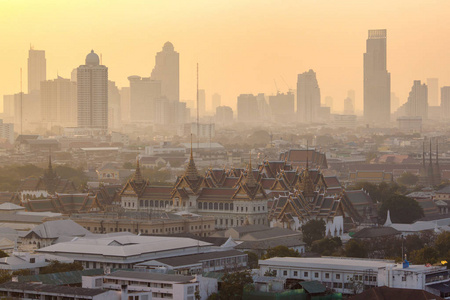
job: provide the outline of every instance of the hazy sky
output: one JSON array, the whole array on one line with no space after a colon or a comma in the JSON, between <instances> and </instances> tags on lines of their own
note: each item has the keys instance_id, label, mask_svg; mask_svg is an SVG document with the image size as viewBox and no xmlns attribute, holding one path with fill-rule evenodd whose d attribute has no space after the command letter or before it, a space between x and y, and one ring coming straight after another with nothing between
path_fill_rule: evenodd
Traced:
<instances>
[{"instance_id":1,"label":"hazy sky","mask_svg":"<svg viewBox=\"0 0 450 300\"><path fill-rule=\"evenodd\" d=\"M166 41L171 41L180 55L180 99L195 99L195 64L200 64L200 88L205 88L207 95L207 108L214 91L222 95L222 102L235 107L237 94L246 93L276 93L274 78L281 92L296 87L297 74L313 68L317 73L322 97L333 96L335 104L342 104L348 89L356 89L357 109L362 107L363 56L368 29L386 28L388 32L388 69L391 73L393 91L405 102L414 80L424 80L429 77L437 77L441 86L450 84L450 0L339 0L317 0L247 1L243 0L211 1L169 1L114 1L42 1L0 0L0 35L2 39L0 50L0 95L19 92L19 67L24 69L24 91L27 91L26 76L27 55L31 43L37 49L45 50L47 59L47 79L53 79L58 75L69 78L71 70L84 62L86 54L92 49L103 55L103 62L109 69L109 77L120 86L128 86L127 77L131 75L149 76L154 64L154 57Z\"/></svg>"}]
</instances>

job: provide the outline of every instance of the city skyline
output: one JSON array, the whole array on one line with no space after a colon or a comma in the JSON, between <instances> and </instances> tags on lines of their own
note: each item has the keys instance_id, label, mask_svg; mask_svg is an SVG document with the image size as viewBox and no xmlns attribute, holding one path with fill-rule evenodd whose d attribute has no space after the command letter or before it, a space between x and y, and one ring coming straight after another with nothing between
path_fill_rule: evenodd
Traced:
<instances>
[{"instance_id":1,"label":"city skyline","mask_svg":"<svg viewBox=\"0 0 450 300\"><path fill-rule=\"evenodd\" d=\"M222 104L236 107L237 95L244 93L256 93L276 94L274 78L283 92L295 87L296 75L311 69L316 71L321 87L323 98L329 96L333 97L336 107L342 109L347 90L352 89L356 90L356 111L362 111L362 58L367 30L385 27L388 31L388 64L392 79L392 91L398 95L401 103L405 103L412 80L439 79L440 86L450 85L450 77L440 65L448 63L450 59L444 55L450 26L447 17L450 8L445 1L435 1L423 6L422 1L389 3L385 1L364 5L354 1L339 4L317 1L313 4L286 1L276 6L262 1L258 6L234 2L207 7L200 1L189 4L180 2L175 5L149 2L130 5L134 12L122 17L123 2L114 2L107 6L100 2L79 15L86 5L81 3L63 5L43 1L39 7L7 1L1 4L3 21L7 25L1 30L7 41L2 50L4 71L0 75L0 92L4 95L19 92L19 68L25 68L30 41L36 49L46 50L47 79L54 79L59 74L67 79L71 71L91 48L96 49L110 69L110 77L120 87L127 86L127 77L133 75L148 77L154 64L154 56L165 42L170 41L180 54L180 100L195 100L195 68L197 61L200 66L200 88L208 91L210 95L217 92L222 95ZM104 11L106 25L102 25L93 17L100 11ZM114 39L98 39L99 33L114 33ZM199 14L205 17L192 24L187 17ZM45 18L52 22L62 19L69 20L54 28ZM79 18L83 18L83 24L74 24ZM145 30L157 26L158 32ZM404 49L408 49L408 58L404 54ZM141 34L130 36L131 31ZM111 22L112 18L118 18L118 22ZM393 18L400 13L403 18ZM18 14L22 23L17 19Z\"/></svg>"}]
</instances>

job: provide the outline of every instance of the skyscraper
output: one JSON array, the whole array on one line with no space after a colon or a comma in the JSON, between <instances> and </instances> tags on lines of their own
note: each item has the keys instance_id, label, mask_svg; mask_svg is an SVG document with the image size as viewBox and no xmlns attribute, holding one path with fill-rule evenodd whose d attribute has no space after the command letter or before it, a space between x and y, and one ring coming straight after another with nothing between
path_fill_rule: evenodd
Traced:
<instances>
[{"instance_id":1,"label":"skyscraper","mask_svg":"<svg viewBox=\"0 0 450 300\"><path fill-rule=\"evenodd\" d=\"M172 43L166 42L163 47L161 52L158 52L155 58L155 66L151 74L151 79L161 81L161 95L165 97L170 101L179 101L179 52L174 51L174 47Z\"/></svg>"},{"instance_id":2,"label":"skyscraper","mask_svg":"<svg viewBox=\"0 0 450 300\"><path fill-rule=\"evenodd\" d=\"M416 117L421 116L423 121L428 118L428 90L426 84L421 84L421 80L415 80L411 90L409 94L408 100L406 104L406 115L410 117Z\"/></svg>"},{"instance_id":3,"label":"skyscraper","mask_svg":"<svg viewBox=\"0 0 450 300\"><path fill-rule=\"evenodd\" d=\"M218 93L214 93L212 96L211 106L211 110L213 113L216 112L216 108L220 106L221 106L221 97Z\"/></svg>"},{"instance_id":4,"label":"skyscraper","mask_svg":"<svg viewBox=\"0 0 450 300\"><path fill-rule=\"evenodd\" d=\"M287 121L292 119L295 115L294 104L295 106L295 97L293 93L289 92L285 94L283 93L277 93L277 95L269 96L269 104L271 111L273 119L278 122L286 123Z\"/></svg>"},{"instance_id":5,"label":"skyscraper","mask_svg":"<svg viewBox=\"0 0 450 300\"><path fill-rule=\"evenodd\" d=\"M45 50L35 50L30 48L29 52L28 63L28 93L30 94L34 91L40 91L40 84L42 81L46 81L46 65Z\"/></svg>"},{"instance_id":6,"label":"skyscraper","mask_svg":"<svg viewBox=\"0 0 450 300\"><path fill-rule=\"evenodd\" d=\"M366 53L364 53L364 115L366 122L373 123L385 123L390 121L390 74L387 70L386 49L386 29L382 29L378 30L369 30L368 34L368 38L366 42Z\"/></svg>"},{"instance_id":7,"label":"skyscraper","mask_svg":"<svg viewBox=\"0 0 450 300\"><path fill-rule=\"evenodd\" d=\"M439 83L438 78L427 78L428 94L428 102L429 106L439 106Z\"/></svg>"},{"instance_id":8,"label":"skyscraper","mask_svg":"<svg viewBox=\"0 0 450 300\"><path fill-rule=\"evenodd\" d=\"M309 71L298 75L297 88L297 109L298 121L304 123L310 123L316 120L318 116L319 111L321 102L320 95L320 89L317 81L316 74L311 68Z\"/></svg>"},{"instance_id":9,"label":"skyscraper","mask_svg":"<svg viewBox=\"0 0 450 300\"><path fill-rule=\"evenodd\" d=\"M237 101L237 121L240 122L257 122L259 119L259 112L258 105L257 96L256 96L252 94L242 94L238 96Z\"/></svg>"},{"instance_id":10,"label":"skyscraper","mask_svg":"<svg viewBox=\"0 0 450 300\"><path fill-rule=\"evenodd\" d=\"M130 122L149 122L153 121L157 118L156 113L156 101L161 98L161 81L153 80L149 77L131 76L128 79L130 83ZM168 100L164 98L166 101Z\"/></svg>"},{"instance_id":11,"label":"skyscraper","mask_svg":"<svg viewBox=\"0 0 450 300\"><path fill-rule=\"evenodd\" d=\"M441 116L446 119L450 119L450 86L445 86L441 88L441 109L442 111Z\"/></svg>"},{"instance_id":12,"label":"skyscraper","mask_svg":"<svg viewBox=\"0 0 450 300\"><path fill-rule=\"evenodd\" d=\"M80 65L77 70L77 92L78 114L78 127L96 129L101 129L102 131L106 131L108 127L108 68L99 64L99 56L92 51L86 56L85 65Z\"/></svg>"},{"instance_id":13,"label":"skyscraper","mask_svg":"<svg viewBox=\"0 0 450 300\"><path fill-rule=\"evenodd\" d=\"M76 82L71 81L58 76L57 79L45 81L41 82L41 109L42 121L50 124L48 125L76 126L77 122L77 87Z\"/></svg>"}]
</instances>

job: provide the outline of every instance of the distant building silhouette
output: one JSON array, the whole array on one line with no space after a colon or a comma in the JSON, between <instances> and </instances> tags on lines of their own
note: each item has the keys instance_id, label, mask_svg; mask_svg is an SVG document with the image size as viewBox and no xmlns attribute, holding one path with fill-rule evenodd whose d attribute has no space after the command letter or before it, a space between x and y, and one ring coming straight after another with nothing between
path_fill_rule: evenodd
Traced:
<instances>
[{"instance_id":1,"label":"distant building silhouette","mask_svg":"<svg viewBox=\"0 0 450 300\"><path fill-rule=\"evenodd\" d=\"M174 51L174 47L172 43L166 42L163 47L161 52L158 52L155 58L155 66L151 74L151 79L161 81L161 95L166 97L170 101L179 101L179 52Z\"/></svg>"},{"instance_id":2,"label":"distant building silhouette","mask_svg":"<svg viewBox=\"0 0 450 300\"><path fill-rule=\"evenodd\" d=\"M78 114L78 127L84 128L97 129L104 131L106 131L108 127L108 68L99 64L99 56L92 51L86 56L85 65L80 65L77 70L77 92Z\"/></svg>"},{"instance_id":3,"label":"distant building silhouette","mask_svg":"<svg viewBox=\"0 0 450 300\"><path fill-rule=\"evenodd\" d=\"M123 87L119 89L120 97L120 101L121 117L121 121L126 123L130 122L130 87Z\"/></svg>"},{"instance_id":4,"label":"distant building silhouette","mask_svg":"<svg viewBox=\"0 0 450 300\"><path fill-rule=\"evenodd\" d=\"M347 98L350 98L352 102L353 109L356 110L356 101L355 90L348 90L347 94Z\"/></svg>"},{"instance_id":5,"label":"distant building silhouette","mask_svg":"<svg viewBox=\"0 0 450 300\"><path fill-rule=\"evenodd\" d=\"M391 95L391 111L394 112L400 107L400 100L398 96L396 96L396 94L392 92Z\"/></svg>"},{"instance_id":6,"label":"distant building silhouette","mask_svg":"<svg viewBox=\"0 0 450 300\"><path fill-rule=\"evenodd\" d=\"M420 116L424 120L428 118L428 92L426 84L421 84L421 80L415 80L412 88L409 94L408 100L406 104L406 116L413 117Z\"/></svg>"},{"instance_id":7,"label":"distant building silhouette","mask_svg":"<svg viewBox=\"0 0 450 300\"><path fill-rule=\"evenodd\" d=\"M297 88L297 110L298 118L299 122L305 123L309 123L313 122L317 118L319 111L321 102L320 97L320 89L317 81L316 74L311 68L309 71L298 75Z\"/></svg>"},{"instance_id":8,"label":"distant building silhouette","mask_svg":"<svg viewBox=\"0 0 450 300\"><path fill-rule=\"evenodd\" d=\"M442 114L443 118L448 119L446 120L450 119L450 86L445 86L441 88L441 106Z\"/></svg>"},{"instance_id":9,"label":"distant building silhouette","mask_svg":"<svg viewBox=\"0 0 450 300\"><path fill-rule=\"evenodd\" d=\"M428 102L429 106L438 106L440 105L439 100L439 82L438 78L427 78L428 94Z\"/></svg>"},{"instance_id":10,"label":"distant building silhouette","mask_svg":"<svg viewBox=\"0 0 450 300\"><path fill-rule=\"evenodd\" d=\"M205 116L206 108L206 94L204 89L199 89L198 92L198 99L199 111L199 115L200 117Z\"/></svg>"},{"instance_id":11,"label":"distant building silhouette","mask_svg":"<svg viewBox=\"0 0 450 300\"><path fill-rule=\"evenodd\" d=\"M289 92L285 94L283 93L277 93L277 95L269 96L269 105L271 110L272 116L274 120L280 122L285 123L289 120L293 120L295 110L294 109L295 101L295 97L293 93Z\"/></svg>"},{"instance_id":12,"label":"distant building silhouette","mask_svg":"<svg viewBox=\"0 0 450 300\"><path fill-rule=\"evenodd\" d=\"M219 106L216 108L215 123L217 124L224 125L229 124L233 122L233 111L231 107L227 106Z\"/></svg>"},{"instance_id":13,"label":"distant building silhouette","mask_svg":"<svg viewBox=\"0 0 450 300\"><path fill-rule=\"evenodd\" d=\"M432 148L432 140L430 139L429 147L430 147L428 155L429 155L429 162L427 165L426 161L425 142L423 143L423 147L422 160L423 158L422 166L420 171L419 180L419 184L427 186L435 186L441 184L441 171L439 163L439 156L438 141L436 138L436 160L434 164L433 163L432 155L433 157Z\"/></svg>"},{"instance_id":14,"label":"distant building silhouette","mask_svg":"<svg viewBox=\"0 0 450 300\"><path fill-rule=\"evenodd\" d=\"M35 50L30 48L29 52L28 63L28 91L29 95L32 91L40 91L40 84L42 81L46 81L46 65L45 50Z\"/></svg>"},{"instance_id":15,"label":"distant building silhouette","mask_svg":"<svg viewBox=\"0 0 450 300\"><path fill-rule=\"evenodd\" d=\"M119 90L114 81L108 81L108 127L110 128L119 129L121 125L121 116L120 95Z\"/></svg>"},{"instance_id":16,"label":"distant building silhouette","mask_svg":"<svg viewBox=\"0 0 450 300\"><path fill-rule=\"evenodd\" d=\"M259 120L258 105L257 96L256 96L252 94L242 94L238 96L237 103L237 118L238 122L256 122Z\"/></svg>"},{"instance_id":17,"label":"distant building silhouette","mask_svg":"<svg viewBox=\"0 0 450 300\"><path fill-rule=\"evenodd\" d=\"M46 123L51 127L53 125L59 125L65 127L74 127L77 123L77 86L76 82L58 76L57 79L45 81L41 82L41 111L42 121Z\"/></svg>"},{"instance_id":18,"label":"distant building silhouette","mask_svg":"<svg viewBox=\"0 0 450 300\"><path fill-rule=\"evenodd\" d=\"M211 98L211 111L214 112L215 112L217 107L221 106L221 97L218 93L214 93Z\"/></svg>"},{"instance_id":19,"label":"distant building silhouette","mask_svg":"<svg viewBox=\"0 0 450 300\"><path fill-rule=\"evenodd\" d=\"M332 112L333 110L333 98L329 96L326 96L324 100L324 105L322 106L329 107Z\"/></svg>"},{"instance_id":20,"label":"distant building silhouette","mask_svg":"<svg viewBox=\"0 0 450 300\"><path fill-rule=\"evenodd\" d=\"M153 80L150 78L146 78L138 76L129 76L128 79L130 83L130 122L150 122L155 120L156 116L156 101L161 98L161 81L157 80Z\"/></svg>"},{"instance_id":21,"label":"distant building silhouette","mask_svg":"<svg viewBox=\"0 0 450 300\"><path fill-rule=\"evenodd\" d=\"M350 97L346 97L348 98L344 99L344 115L353 115L354 113L354 107L352 99Z\"/></svg>"},{"instance_id":22,"label":"distant building silhouette","mask_svg":"<svg viewBox=\"0 0 450 300\"><path fill-rule=\"evenodd\" d=\"M387 70L386 55L386 32L385 28L380 30L369 30L368 34L368 38L366 42L366 53L364 53L364 115L366 122L373 123L385 123L390 121L390 74Z\"/></svg>"}]
</instances>

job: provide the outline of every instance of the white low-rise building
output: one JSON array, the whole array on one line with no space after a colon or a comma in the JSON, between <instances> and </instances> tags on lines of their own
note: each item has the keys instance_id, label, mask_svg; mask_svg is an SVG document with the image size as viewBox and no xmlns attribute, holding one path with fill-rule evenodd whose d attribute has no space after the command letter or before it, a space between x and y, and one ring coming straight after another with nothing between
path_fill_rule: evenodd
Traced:
<instances>
[{"instance_id":1,"label":"white low-rise building","mask_svg":"<svg viewBox=\"0 0 450 300\"><path fill-rule=\"evenodd\" d=\"M260 275L264 275L267 272L276 272L277 277L293 280L304 281L316 280L322 283L326 286L338 292L345 294L353 294L361 291L365 287L369 288L378 286L378 278L379 270L389 264L393 264L393 261L350 258L326 257L313 258L293 257L275 257L265 260L259 260L260 270Z\"/></svg>"},{"instance_id":2,"label":"white low-rise building","mask_svg":"<svg viewBox=\"0 0 450 300\"><path fill-rule=\"evenodd\" d=\"M447 299L448 296L441 295L441 292L449 291L450 281L450 277L449 270L444 266L409 265L409 266L405 268L400 264L395 265L389 265L379 270L378 277L378 286L386 286L396 288L415 289L424 290Z\"/></svg>"},{"instance_id":3,"label":"white low-rise building","mask_svg":"<svg viewBox=\"0 0 450 300\"><path fill-rule=\"evenodd\" d=\"M207 299L209 295L217 291L217 279L209 278L198 276L199 277L168 274L131 271L126 271L120 270L107 275L97 276L83 276L82 288L87 288L104 289L125 292L132 299L150 299L154 300L161 299L186 300L196 300L196 293L202 300Z\"/></svg>"}]
</instances>

